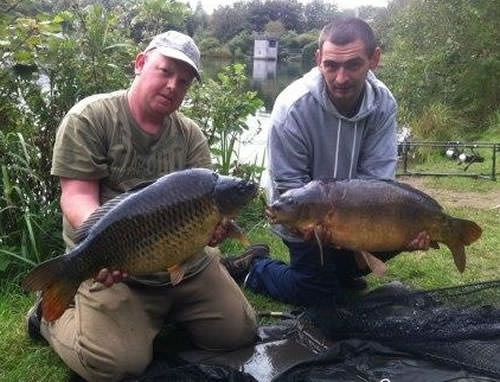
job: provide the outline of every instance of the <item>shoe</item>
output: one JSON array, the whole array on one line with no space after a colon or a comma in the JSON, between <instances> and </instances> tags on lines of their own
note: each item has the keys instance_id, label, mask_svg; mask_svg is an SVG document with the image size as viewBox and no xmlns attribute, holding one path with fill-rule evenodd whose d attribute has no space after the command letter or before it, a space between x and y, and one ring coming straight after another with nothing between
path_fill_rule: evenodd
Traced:
<instances>
[{"instance_id":1,"label":"shoe","mask_svg":"<svg viewBox=\"0 0 500 382\"><path fill-rule=\"evenodd\" d=\"M355 277L351 278L347 278L340 281L341 286L346 289L354 291L362 291L368 288L368 284L366 280L362 277Z\"/></svg>"},{"instance_id":2,"label":"shoe","mask_svg":"<svg viewBox=\"0 0 500 382\"><path fill-rule=\"evenodd\" d=\"M221 263L225 266L231 276L238 284L242 284L249 272L251 268L253 261L257 259L261 259L270 258L270 253L269 246L265 244L257 244L250 247L244 252L240 256L234 257L226 257L221 259Z\"/></svg>"},{"instance_id":3,"label":"shoe","mask_svg":"<svg viewBox=\"0 0 500 382\"><path fill-rule=\"evenodd\" d=\"M35 341L46 341L42 335L40 330L42 315L41 297L39 297L34 305L30 309L27 314L26 319L27 332L30 338Z\"/></svg>"}]
</instances>

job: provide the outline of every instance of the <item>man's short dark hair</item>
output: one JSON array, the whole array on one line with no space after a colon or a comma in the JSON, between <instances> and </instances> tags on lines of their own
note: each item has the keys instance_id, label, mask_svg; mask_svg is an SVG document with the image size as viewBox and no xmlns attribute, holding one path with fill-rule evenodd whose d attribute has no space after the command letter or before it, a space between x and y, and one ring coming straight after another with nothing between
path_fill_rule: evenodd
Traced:
<instances>
[{"instance_id":1,"label":"man's short dark hair","mask_svg":"<svg viewBox=\"0 0 500 382\"><path fill-rule=\"evenodd\" d=\"M355 40L359 39L364 43L368 57L372 56L377 46L376 38L373 30L366 22L358 18L351 17L349 18L340 19L330 23L323 28L320 34L319 41L319 46L320 52L325 41L328 41L336 45L345 45L355 41Z\"/></svg>"}]
</instances>

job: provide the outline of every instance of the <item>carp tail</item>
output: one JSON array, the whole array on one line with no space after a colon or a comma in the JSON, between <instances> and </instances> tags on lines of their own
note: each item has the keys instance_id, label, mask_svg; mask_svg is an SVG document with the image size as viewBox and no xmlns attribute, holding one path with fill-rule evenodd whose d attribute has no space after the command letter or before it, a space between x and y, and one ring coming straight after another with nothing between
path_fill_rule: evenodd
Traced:
<instances>
[{"instance_id":1,"label":"carp tail","mask_svg":"<svg viewBox=\"0 0 500 382\"><path fill-rule=\"evenodd\" d=\"M29 291L42 291L42 315L45 320L49 321L53 321L59 318L63 313L71 302L80 284L80 280L71 279L66 271L63 258L60 256L46 261L40 264L30 272L23 282L23 287Z\"/></svg>"},{"instance_id":2,"label":"carp tail","mask_svg":"<svg viewBox=\"0 0 500 382\"><path fill-rule=\"evenodd\" d=\"M356 251L354 254L357 265L361 269L369 268L371 272L377 276L382 276L386 273L387 269L387 265L381 260L372 254L366 251Z\"/></svg>"},{"instance_id":3,"label":"carp tail","mask_svg":"<svg viewBox=\"0 0 500 382\"><path fill-rule=\"evenodd\" d=\"M460 273L464 272L466 263L465 246L470 244L479 239L482 233L482 229L474 222L469 220L457 218L452 218L450 225L450 231L448 235L449 236L444 242L450 249L454 258L455 264Z\"/></svg>"},{"instance_id":4,"label":"carp tail","mask_svg":"<svg viewBox=\"0 0 500 382\"><path fill-rule=\"evenodd\" d=\"M453 228L458 234L464 244L465 245L469 245L480 238L482 233L481 227L474 222L466 219L455 218L452 222Z\"/></svg>"}]
</instances>

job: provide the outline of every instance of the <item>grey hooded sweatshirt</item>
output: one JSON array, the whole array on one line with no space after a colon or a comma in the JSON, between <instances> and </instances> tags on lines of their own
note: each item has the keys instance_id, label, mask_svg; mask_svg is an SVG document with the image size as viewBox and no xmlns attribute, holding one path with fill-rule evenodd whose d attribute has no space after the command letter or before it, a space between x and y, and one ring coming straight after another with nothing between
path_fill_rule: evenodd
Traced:
<instances>
[{"instance_id":1,"label":"grey hooded sweatshirt","mask_svg":"<svg viewBox=\"0 0 500 382\"><path fill-rule=\"evenodd\" d=\"M295 81L280 93L275 102L271 116L271 123L268 141L268 152L270 183L270 197L272 201L288 189L300 187L315 179L337 179L366 178L393 179L395 175L397 155L396 118L397 104L389 89L370 72L367 76L362 101L357 114L349 119L338 112L328 96L325 80L316 66L301 78ZM277 234L286 240L295 242L302 241L279 224L272 228Z\"/></svg>"}]
</instances>

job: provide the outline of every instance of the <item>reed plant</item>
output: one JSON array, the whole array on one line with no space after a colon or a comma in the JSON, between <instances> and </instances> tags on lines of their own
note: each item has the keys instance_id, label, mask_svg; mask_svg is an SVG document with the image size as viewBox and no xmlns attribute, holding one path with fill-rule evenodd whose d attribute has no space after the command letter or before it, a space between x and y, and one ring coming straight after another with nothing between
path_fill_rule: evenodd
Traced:
<instances>
[{"instance_id":1,"label":"reed plant","mask_svg":"<svg viewBox=\"0 0 500 382\"><path fill-rule=\"evenodd\" d=\"M37 147L27 142L22 134L12 132L5 134L0 132L1 181L0 188L0 274L16 279L32 266L62 251L62 241L60 237L60 223L61 217L55 201L47 198L48 188L44 179L40 177L38 167L40 155Z\"/></svg>"}]
</instances>

